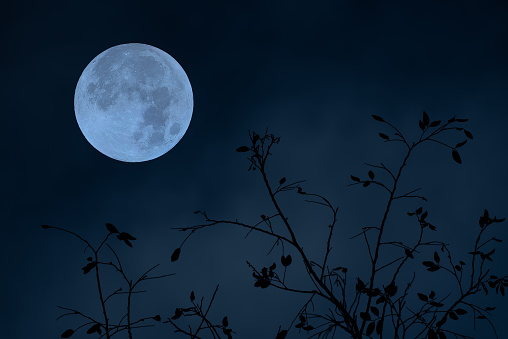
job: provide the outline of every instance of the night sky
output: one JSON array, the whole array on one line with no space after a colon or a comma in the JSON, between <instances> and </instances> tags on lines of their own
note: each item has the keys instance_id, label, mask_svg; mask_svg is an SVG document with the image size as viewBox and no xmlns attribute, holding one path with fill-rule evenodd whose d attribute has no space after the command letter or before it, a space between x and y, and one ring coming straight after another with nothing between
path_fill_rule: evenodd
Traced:
<instances>
[{"instance_id":1,"label":"night sky","mask_svg":"<svg viewBox=\"0 0 508 339\"><path fill-rule=\"evenodd\" d=\"M41 229L41 223L64 228L80 234L97 246L106 234L106 221L138 238L131 249L113 237L111 241L132 279L157 263L157 274L177 273L163 280L146 282L140 287L149 291L134 298L135 317L160 315L165 319L173 315L176 307L189 307L191 290L207 304L217 285L219 289L209 317L216 324L227 314L235 338L275 338L278 329L288 327L307 297L269 288L256 288L247 260L260 269L280 260L281 247L267 255L274 241L256 233L244 239L247 230L225 225L196 232L184 245L179 261L170 262L171 254L187 235L170 228L196 225L204 220L193 212L201 209L214 218L256 223L262 214L275 214L258 172L248 172L249 163L245 155L234 150L249 141L249 130L263 133L266 128L282 138L268 165L269 178L275 186L282 176L290 182L304 180L303 190L324 195L340 209L329 266L347 266L352 289L357 275L366 281L369 264L363 239L348 240L365 226L380 224L388 195L378 187L349 186L352 174L366 179L369 168L364 163L382 163L397 169L404 155L401 143L384 143L377 133L392 131L370 117L373 113L396 125L411 140L417 138L423 110L434 120L446 120L454 116L470 119L463 126L475 136L461 148L462 166L453 161L450 150L437 144L425 143L410 159L401 183L401 193L420 187L428 202L410 198L394 206L388 221L387 238L414 239L418 225L405 213L423 205L437 230L428 236L449 243L455 259L469 262L480 217L486 207L493 216L508 217L506 200L508 164L506 158L508 115L508 6L501 1L417 1L403 2L347 1L89 1L9 1L1 6L2 151L2 232L0 288L0 335L4 338L58 338L65 329L80 326L81 319L71 316L55 321L63 312L56 305L77 309L101 318L94 276L81 271L89 254L78 240L62 232ZM93 148L83 136L74 117L74 89L82 71L95 56L112 46L135 42L149 44L168 52L185 70L194 90L193 119L183 139L168 154L151 161L131 164L110 159ZM305 203L294 191L280 196L281 203L306 251L313 260L322 261L330 215L321 207ZM420 305L415 292L435 290L442 297L456 289L452 275L422 270L421 261L432 259L433 249L420 253L406 272L417 271L411 302ZM491 292L481 305L498 307L491 315L501 339L508 334L508 301ZM290 249L294 262L286 273L287 281L303 289L312 286L295 251ZM167 323L134 332L137 338L184 338ZM490 268L493 275L507 275L508 248L505 242L498 244ZM116 274L105 274L105 289L111 292L123 284ZM495 338L487 323L479 321L475 338ZM508 241L508 222L497 224L491 235ZM470 332L472 320L470 313L452 325ZM462 132L454 131L445 139L454 144L466 139ZM287 338L305 338L309 335L292 328ZM74 338L95 337L82 329ZM196 318L178 320L197 326Z\"/></svg>"}]
</instances>

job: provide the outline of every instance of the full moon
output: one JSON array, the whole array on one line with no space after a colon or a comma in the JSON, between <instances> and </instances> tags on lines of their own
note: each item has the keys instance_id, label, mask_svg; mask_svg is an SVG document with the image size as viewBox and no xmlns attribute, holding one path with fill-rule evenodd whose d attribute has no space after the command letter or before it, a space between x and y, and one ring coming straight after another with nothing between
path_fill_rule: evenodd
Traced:
<instances>
[{"instance_id":1,"label":"full moon","mask_svg":"<svg viewBox=\"0 0 508 339\"><path fill-rule=\"evenodd\" d=\"M171 150L181 139L189 126L193 109L193 97L191 85L185 72L176 60L162 50L149 45L137 43L130 43L111 47L94 58L83 71L77 83L74 98L74 106L77 122L84 136L93 147L108 157L125 162L142 162L157 158Z\"/></svg>"}]
</instances>

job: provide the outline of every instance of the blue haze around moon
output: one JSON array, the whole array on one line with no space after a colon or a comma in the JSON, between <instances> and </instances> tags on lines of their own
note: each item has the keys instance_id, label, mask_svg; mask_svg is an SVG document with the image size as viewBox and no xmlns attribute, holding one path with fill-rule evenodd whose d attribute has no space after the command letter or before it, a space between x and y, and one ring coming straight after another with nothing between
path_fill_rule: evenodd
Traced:
<instances>
[{"instance_id":1,"label":"blue haze around moon","mask_svg":"<svg viewBox=\"0 0 508 339\"><path fill-rule=\"evenodd\" d=\"M397 166L404 149L382 141L377 134L385 131L370 115L375 114L396 125L410 137L415 137L423 110L433 119L468 118L467 126L474 136L461 151L462 166L453 161L449 151L432 144L422 148L408 164L408 176L400 183L407 189L421 187L428 203L411 201L398 205L390 221L396 226L386 236L413 236L406 212L421 205L429 211L429 218L438 228L435 238L451 243L457 257L466 257L478 228L478 218L486 207L496 217L508 217L507 190L508 100L508 6L500 1L418 1L406 2L344 1L165 1L35 2L8 1L0 14L2 94L3 158L1 190L3 194L0 299L2 338L58 338L64 330L79 323L70 318L54 321L61 313L57 304L98 313L93 277L81 273L86 255L81 244L65 234L41 230L41 223L68 228L97 243L105 233L104 222L110 222L136 237L135 247L118 250L133 276L154 264L159 264L158 273L177 273L163 282L144 285L149 292L135 300L137 310L167 316L186 303L191 290L208 301L217 284L221 284L211 313L217 322L226 314L238 338L273 338L279 326L288 325L302 304L301 296L253 288L252 272L244 261L263 267L277 260L277 256L266 256L273 242L257 234L244 239L245 231L223 226L199 232L186 243L178 262L169 263L171 253L186 235L169 229L203 222L193 211L202 210L217 218L250 221L272 212L258 172L247 172L248 160L234 149L247 143L249 129L262 133L267 128L281 137L268 170L274 183L284 176L290 181L305 180L304 189L324 195L339 207L333 263L365 275L367 258L362 240L349 240L362 226L376 224L382 216L386 195L374 188L349 187L351 174L365 176L368 170L364 162ZM192 83L194 114L188 130L175 148L155 160L134 164L111 160L96 151L82 135L74 115L74 90L84 66L105 49L130 42L142 42L168 52L182 66ZM289 194L282 205L298 225L297 233L312 256L322 257L328 216ZM497 246L492 269L501 273L508 257L508 224L500 224L496 237L506 240ZM508 334L506 299L490 299L489 305L498 307L492 317L501 338ZM453 281L422 273L421 290L451 288ZM162 325L139 334L146 339L173 338L172 327ZM303 282L304 272L297 270L287 272L287 278ZM488 326L480 325L480 339L493 338ZM109 282L117 281L113 274L104 278Z\"/></svg>"}]
</instances>

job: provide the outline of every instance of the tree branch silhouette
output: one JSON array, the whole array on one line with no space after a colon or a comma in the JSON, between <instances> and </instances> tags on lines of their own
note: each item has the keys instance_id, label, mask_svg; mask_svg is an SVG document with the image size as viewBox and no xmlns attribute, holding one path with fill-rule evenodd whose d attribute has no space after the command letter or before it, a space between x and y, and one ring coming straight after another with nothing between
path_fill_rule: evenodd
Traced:
<instances>
[{"instance_id":1,"label":"tree branch silhouette","mask_svg":"<svg viewBox=\"0 0 508 339\"><path fill-rule=\"evenodd\" d=\"M199 332L203 330L208 330L214 339L218 339L223 338L217 330L220 329L227 339L231 339L234 332L229 326L229 322L227 316L223 316L221 324L212 325L214 324L209 320L208 315L218 290L219 286L218 284L205 311L203 307L203 297L199 303L195 302L195 294L193 290L190 295L190 300L193 306L186 308L176 308L173 316L163 323L170 323L175 329L174 333L181 333L192 338L199 339L205 337L198 336ZM194 332L189 324L189 330L183 329L182 325L177 324L176 320L182 317L197 317L199 320L199 324Z\"/></svg>"},{"instance_id":2,"label":"tree branch silhouette","mask_svg":"<svg viewBox=\"0 0 508 339\"><path fill-rule=\"evenodd\" d=\"M293 293L311 294L310 298L287 329L279 329L275 339L285 339L292 327L309 332L310 337L324 338L335 335L338 329L358 339L375 335L382 339L384 334L396 338L446 338L446 334L464 338L472 337L444 328L448 319L457 320L468 312L458 306L465 305L472 311L474 319L486 319L492 308L483 308L469 301L471 296L481 291L487 293L490 288L503 295L508 282L507 276L499 277L490 274L484 263L491 260L495 249L483 252L481 247L502 241L494 237L481 243L482 235L492 224L504 221L504 219L490 218L487 209L480 219L480 230L472 253L469 283L464 283L465 262L454 260L446 243L434 240L425 240L429 231L436 231L437 227L427 221L429 212L420 207L406 214L415 218L420 228L419 236L413 243L385 239L385 231L389 226L388 218L396 200L409 199L428 200L419 194L420 188L406 190L406 193L399 193L399 186L409 160L420 146L427 143L435 143L451 150L452 159L459 164L463 163L458 150L474 137L471 132L459 126L468 121L455 116L443 123L439 120L431 121L425 111L418 124L421 131L416 140L411 142L391 123L376 115L372 115L373 119L389 127L391 134L378 133L385 142L401 143L407 149L399 167L395 171L382 164L365 164L373 169L368 171L366 180L351 174L352 185L379 186L388 193L385 208L378 226L365 227L351 239L362 236L365 241L370 260L370 273L366 283L357 276L354 295L350 295L346 267L329 268L332 238L337 219L338 209L326 198L318 194L305 192L302 187L303 180L287 183L286 177L281 178L276 186L271 184L266 167L273 148L281 139L267 132L261 136L254 132L249 132L250 145L238 147L235 151L248 154L249 171L258 171L274 211L269 216L261 215L261 220L253 223L212 218L206 212L196 211L205 219L205 223L194 226L174 228L179 231L190 232L177 249L177 260L185 242L199 230L220 225L228 225L248 229L247 236L254 231L276 239L271 250L281 245L281 263L284 270L282 275L275 262L269 267L257 269L247 261L255 279L254 287L265 288L271 287ZM294 231L295 227L289 220L279 201L279 193L294 191L303 197L306 203L321 205L330 210L332 216L325 244L325 254L318 265L304 250ZM441 269L449 273L457 283L458 296L454 296L452 292L439 298L433 290L428 294L412 291L416 276L416 266L411 281L401 281L400 274L403 270L411 270L408 263L413 263L417 256L424 256L428 248L437 248L448 257L447 263L443 262L437 250L433 251L433 260L423 260L423 266L431 273ZM292 286L285 281L286 272L293 260L286 247L296 251L314 288L304 289ZM306 311L316 297L330 304L328 313L311 313ZM454 145L444 141L441 136L452 131L464 133L466 139ZM383 248L388 247L403 249L403 254L390 259ZM373 168L387 173L391 180L390 185L376 178ZM391 279L381 284L379 273L391 271ZM311 325L308 319L320 319L323 323ZM282 230L274 228L276 223L280 223ZM415 295L423 304L414 302ZM400 285L405 285L404 291L399 291ZM491 322L494 335L498 336ZM297 318L301 321L293 326ZM391 333L387 328L391 322Z\"/></svg>"},{"instance_id":3,"label":"tree branch silhouette","mask_svg":"<svg viewBox=\"0 0 508 339\"><path fill-rule=\"evenodd\" d=\"M159 322L161 321L160 315L142 318L135 321L131 320L131 303L132 295L145 292L135 290L138 284L146 280L159 279L175 275L173 274L166 274L158 276L149 276L148 274L160 265L153 266L142 274L135 282L127 277L119 257L111 246L107 242L112 234L117 234L117 238L128 246L133 248L132 241L137 239L124 231L120 233L113 224L106 223L106 227L109 232L96 249L86 240L76 233L59 227L44 225L41 227L45 229L53 229L65 232L72 235L77 238L82 242L86 244L85 250L90 249L93 253L93 257L87 257L88 264L81 268L84 274L88 274L90 271L95 270L96 281L103 318L101 321L74 309L58 306L60 308L64 310L71 311L57 318L57 320L68 315L77 315L90 321L74 329L69 329L63 332L61 338L69 338L77 331L83 327L93 324L87 331L87 334L97 333L101 338L105 337L109 339L116 334L123 331L127 331L129 339L133 339L133 334L132 329L155 326L153 325L137 325L149 319ZM119 288L105 298L103 292L104 287L101 281L101 274L99 269L101 265L113 267L122 277L125 281L128 287L128 292L122 292L122 288ZM115 326L111 322L106 303L112 296L127 294L127 310L125 315L119 321ZM116 264L110 261L101 261L99 257L100 252L104 245L108 247L116 259ZM127 323L122 325L122 323L126 317Z\"/></svg>"},{"instance_id":4,"label":"tree branch silhouette","mask_svg":"<svg viewBox=\"0 0 508 339\"><path fill-rule=\"evenodd\" d=\"M246 264L251 269L255 288L274 288L279 291L304 295L307 301L297 310L291 323L285 326L279 325L275 339L285 339L291 331L308 334L308 338L330 338L348 336L355 339L372 338L417 338L444 339L448 337L463 338L475 338L469 333L458 333L448 320L459 321L472 317L475 330L477 320L488 321L495 337L499 338L495 326L489 318L494 307L484 306L484 299L472 300L473 296L491 291L504 296L508 281L508 275L492 275L489 266L495 252L495 245L503 240L488 235L496 224L501 223L506 219L492 217L486 208L478 221L479 228L472 251L464 254L471 257L469 261L455 259L449 243L428 238L438 230L429 220L429 212L421 205L407 212L418 231L413 238L401 240L390 238L387 231L394 226L389 220L396 203L404 199L427 202L427 198L421 194L422 188L401 188L401 180L406 176L409 161L423 144L433 143L451 150L451 158L458 164L463 163L459 151L473 136L471 132L460 126L468 120L454 116L443 123L439 120L432 121L424 111L418 123L420 131L415 141L409 141L396 126L377 115L371 115L374 120L384 125L389 131L378 135L386 143L401 144L405 151L397 168L388 168L384 163L376 164L364 163L369 169L365 178L351 175L352 183L347 186L378 187L387 193L383 211L376 225L361 227L361 231L348 239L363 239L368 256L367 263L369 274L363 277L344 266L333 267L331 263L336 259L332 252L339 208L321 194L303 191L304 180L288 181L285 176L277 181L270 180L268 164L274 148L281 140L266 130L263 136L249 131L250 145L238 147L235 151L248 154L249 170L259 174L272 210L252 222L216 218L203 211L195 211L205 223L173 229L189 233L171 255L171 263L179 260L184 246L198 231L223 225L246 229L245 239L254 232L267 236L274 243L267 255L279 250L280 260L267 267L256 267L246 260ZM147 292L138 288L143 281L165 278L174 274L152 275L158 265L151 266L135 280L128 278L118 254L109 243L113 235L131 249L136 238L125 232L121 232L112 224L106 223L108 233L96 248L88 241L76 233L59 227L41 225L45 229L55 229L72 235L86 245L85 249L92 252L82 270L85 275L94 270L102 320L72 308L58 306L66 312L56 319L72 315L78 316L83 322L79 327L64 331L60 337L68 338L84 327L87 333L108 339L122 332L132 339L136 329L154 326L158 322L171 325L175 333L192 338L232 339L234 332L226 315L218 322L213 322L212 306L217 296L219 284L206 306L202 296L198 303L194 290L190 293L188 306L175 308L174 314L163 321L160 315L132 320L132 297ZM302 198L304 204L321 206L327 214L327 230L322 255L312 255L304 249L301 238L297 236L297 225L291 221L281 203L287 194L295 194ZM451 279L454 287L448 291L415 291L415 284L425 278L419 273L423 267L430 274L440 271ZM120 275L127 288L119 287L107 295L101 268L109 268ZM112 319L107 302L118 296L126 297L126 312L116 323ZM307 287L302 287L302 281L290 281L285 274L296 265L302 265L306 273ZM466 139L452 145L442 137L450 132L464 134ZM107 247L114 260L103 260L101 250ZM378 179L375 172L382 172L389 180ZM404 278L402 272L410 274L411 278Z\"/></svg>"}]
</instances>

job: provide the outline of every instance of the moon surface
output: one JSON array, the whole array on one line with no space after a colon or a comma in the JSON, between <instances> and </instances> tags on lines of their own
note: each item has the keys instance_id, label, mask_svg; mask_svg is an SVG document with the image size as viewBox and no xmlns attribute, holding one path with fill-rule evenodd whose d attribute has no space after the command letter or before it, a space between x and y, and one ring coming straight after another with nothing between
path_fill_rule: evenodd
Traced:
<instances>
[{"instance_id":1,"label":"moon surface","mask_svg":"<svg viewBox=\"0 0 508 339\"><path fill-rule=\"evenodd\" d=\"M193 97L191 85L185 72L175 59L160 49L149 45L137 43L130 43L111 47L94 58L87 66L79 78L75 91L74 106L77 122L84 136L93 147L108 157L125 162L141 162L155 159L166 153L180 141L190 124L193 108Z\"/></svg>"}]
</instances>

